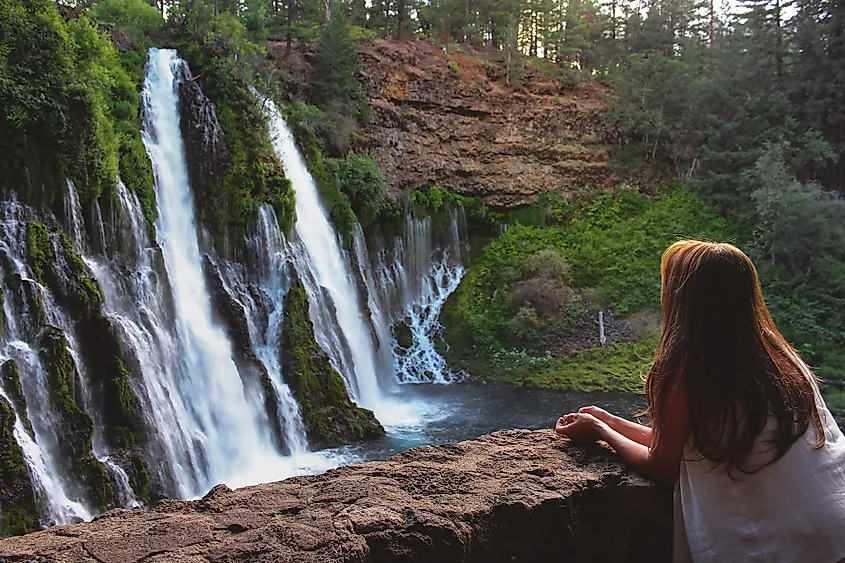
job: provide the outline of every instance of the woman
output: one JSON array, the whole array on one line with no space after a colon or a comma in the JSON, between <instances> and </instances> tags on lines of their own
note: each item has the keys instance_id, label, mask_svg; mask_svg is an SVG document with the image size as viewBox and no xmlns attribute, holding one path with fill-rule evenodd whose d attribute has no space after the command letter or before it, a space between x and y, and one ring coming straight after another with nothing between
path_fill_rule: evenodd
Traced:
<instances>
[{"instance_id":1,"label":"woman","mask_svg":"<svg viewBox=\"0 0 845 563\"><path fill-rule=\"evenodd\" d=\"M777 330L763 300L756 270L749 258L733 245L684 240L670 246L661 259L663 330L655 361L645 385L650 428L614 416L596 407L587 407L558 419L556 431L574 441L605 440L636 469L660 483L675 484L675 561L714 562L772 562L833 563L845 559L845 439L824 403L813 374Z\"/></svg>"}]
</instances>

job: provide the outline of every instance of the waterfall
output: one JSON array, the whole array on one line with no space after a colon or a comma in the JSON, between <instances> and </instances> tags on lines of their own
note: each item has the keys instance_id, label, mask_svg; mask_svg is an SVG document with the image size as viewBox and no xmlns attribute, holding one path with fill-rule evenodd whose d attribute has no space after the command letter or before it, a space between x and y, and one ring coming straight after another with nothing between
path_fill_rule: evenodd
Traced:
<instances>
[{"instance_id":1,"label":"waterfall","mask_svg":"<svg viewBox=\"0 0 845 563\"><path fill-rule=\"evenodd\" d=\"M187 406L178 384L183 377L180 346L174 330L167 281L157 264L158 252L149 238L140 203L123 183L118 183L118 198L120 211L118 229L122 248L113 260L87 258L86 262L99 281L105 297L104 311L119 331L126 346L135 358L141 377L130 381L134 391L142 400L147 427L154 432L151 459L159 469L159 480L173 483L164 490L171 496L188 497L198 494L209 478L201 468L204 456L200 441L196 439Z\"/></svg>"},{"instance_id":2,"label":"waterfall","mask_svg":"<svg viewBox=\"0 0 845 563\"><path fill-rule=\"evenodd\" d=\"M381 421L392 413L385 408L378 380L378 351L362 309L354 279L345 254L321 204L315 183L278 108L269 100L265 100L265 106L274 147L283 164L286 175L291 182L296 194L296 212L295 237L292 243L292 252L296 269L304 284L309 297L312 318L317 341L328 354L343 377L352 398L360 405L374 411Z\"/></svg>"},{"instance_id":3,"label":"waterfall","mask_svg":"<svg viewBox=\"0 0 845 563\"><path fill-rule=\"evenodd\" d=\"M283 380L279 345L284 319L284 300L289 288L288 246L284 235L279 227L274 209L266 204L260 207L255 234L247 240L257 274L254 279L250 279L246 268L241 264L226 262L220 271L227 291L244 309L251 344L258 358L266 369L277 398L276 412L282 424L284 442L291 454L295 456L308 450L305 428L298 405L289 387Z\"/></svg>"},{"instance_id":4,"label":"waterfall","mask_svg":"<svg viewBox=\"0 0 845 563\"><path fill-rule=\"evenodd\" d=\"M181 372L177 382L177 391L186 410L179 412L178 427L189 430L194 451L200 454L193 464L199 462L197 482L182 485L192 495L203 493L211 486L249 470L251 466L275 455L268 429L261 425L259 413L250 406L232 355L232 347L223 330L213 322L209 292L203 274L191 193L187 176L184 149L179 126L177 73L185 63L171 49L150 49L143 95L144 111L144 142L153 167L159 214L156 224L157 239L162 251L173 301L179 348L178 363Z\"/></svg>"},{"instance_id":5,"label":"waterfall","mask_svg":"<svg viewBox=\"0 0 845 563\"><path fill-rule=\"evenodd\" d=\"M390 251L377 241L373 260L368 254L363 234L359 229L356 233L356 255L369 294L369 307L379 340L388 341L393 352L394 370L399 381L405 383L450 383L460 378L450 370L435 344L440 335L439 315L446 300L457 288L465 272L463 261L468 250L462 208L449 209L450 221L444 232L435 234L431 217L417 218L408 213L405 221L404 236L396 236ZM401 346L393 334L397 327L402 327L409 332L410 347Z\"/></svg>"},{"instance_id":6,"label":"waterfall","mask_svg":"<svg viewBox=\"0 0 845 563\"><path fill-rule=\"evenodd\" d=\"M23 450L26 463L39 500L46 505L45 514L50 523L64 524L90 519L93 515L91 509L78 499L70 498L65 480L68 474L58 458L59 446L54 428L62 423L50 407L49 386L46 374L37 350L37 323L38 313L30 308L30 296L41 308L49 309L49 303L43 303L43 297L49 293L35 279L24 259L26 255L26 223L29 218L27 208L15 201L7 201L0 204L0 257L5 271L0 280L0 290L4 296L3 305L5 327L0 354L4 360L11 359L18 365L22 390L27 400L27 416L32 424L33 436L28 435L21 421L22 413L16 412L14 436ZM20 280L12 287L6 282L10 279ZM3 397L8 398L7 391L3 390Z\"/></svg>"},{"instance_id":7,"label":"waterfall","mask_svg":"<svg viewBox=\"0 0 845 563\"><path fill-rule=\"evenodd\" d=\"M75 328L72 320L54 303L50 294L45 291L42 300L44 304L48 324L61 328L68 342L68 350L75 363L82 382L81 391L83 410L91 416L94 422L94 430L92 438L92 452L96 458L107 467L114 478L117 494L123 507L130 508L139 505L131 488L128 477L123 469L111 460L103 436L104 424L100 416L100 411L95 404L91 392L91 386L85 363L79 355ZM75 185L68 179L65 200L65 211L71 243L74 249L90 267L91 261L86 254L87 244L82 211Z\"/></svg>"},{"instance_id":8,"label":"waterfall","mask_svg":"<svg viewBox=\"0 0 845 563\"><path fill-rule=\"evenodd\" d=\"M16 419L13 431L13 436L20 447L32 482L37 503L47 506L48 523L61 524L68 524L92 518L91 512L80 502L70 500L65 492L63 485L53 477L55 465L45 458L46 453L30 435L24 427L19 414L16 411ZM4 389L0 388L0 394L9 404L13 404ZM29 350L23 353L32 352Z\"/></svg>"},{"instance_id":9,"label":"waterfall","mask_svg":"<svg viewBox=\"0 0 845 563\"><path fill-rule=\"evenodd\" d=\"M85 231L83 218L80 204L75 186L71 180L66 179L67 190L65 196L65 207L64 205L66 228L68 237L74 249L77 253L82 254L84 249Z\"/></svg>"}]
</instances>

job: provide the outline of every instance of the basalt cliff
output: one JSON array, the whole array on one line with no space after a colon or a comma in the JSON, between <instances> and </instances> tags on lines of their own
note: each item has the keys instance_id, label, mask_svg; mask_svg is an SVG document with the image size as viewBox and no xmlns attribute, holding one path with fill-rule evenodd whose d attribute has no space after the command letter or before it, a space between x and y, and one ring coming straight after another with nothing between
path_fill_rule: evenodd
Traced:
<instances>
[{"instance_id":1,"label":"basalt cliff","mask_svg":"<svg viewBox=\"0 0 845 563\"><path fill-rule=\"evenodd\" d=\"M199 501L160 501L154 510L114 510L88 523L58 527L0 542L0 560L8 562L40 561L114 563L272 561L291 563L510 562L667 562L671 560L671 491L631 473L614 453L601 445L575 446L547 431L510 430L456 444L416 448L384 461L344 467L319 474L234 490L220 484Z\"/></svg>"},{"instance_id":2,"label":"basalt cliff","mask_svg":"<svg viewBox=\"0 0 845 563\"><path fill-rule=\"evenodd\" d=\"M405 42L380 40L361 43L362 83L373 114L361 131L358 148L370 152L384 173L391 196L400 202L410 189L426 189L434 185L468 196L481 196L490 207L513 207L532 203L541 192L555 190L571 193L607 188L614 184L607 165L613 133L603 122L602 114L607 108L601 96L605 88L593 80L572 89L528 65L518 82L508 79L505 63L483 53L446 52L424 41ZM316 52L297 51L287 54L283 42L269 42L268 52L286 73L286 90L296 97L311 98Z\"/></svg>"}]
</instances>

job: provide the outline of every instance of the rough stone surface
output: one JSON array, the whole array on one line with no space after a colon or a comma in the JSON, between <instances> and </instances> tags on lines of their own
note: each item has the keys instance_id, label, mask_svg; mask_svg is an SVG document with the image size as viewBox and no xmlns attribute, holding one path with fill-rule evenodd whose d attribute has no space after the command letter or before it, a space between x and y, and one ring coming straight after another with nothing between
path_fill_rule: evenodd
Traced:
<instances>
[{"instance_id":1,"label":"rough stone surface","mask_svg":"<svg viewBox=\"0 0 845 563\"><path fill-rule=\"evenodd\" d=\"M362 43L362 83L372 109L371 119L364 127L358 149L370 151L385 175L392 199L402 202L410 189L426 189L434 185L470 196L482 196L489 206L510 207L529 203L545 190L561 190L566 193L602 189L612 183L607 163L612 132L603 124L602 113L607 106L599 99L604 88L593 80L572 91L529 66L519 85L507 84L504 63L491 53L443 53L441 49L423 41L404 42L381 40ZM295 52L286 57L284 42L270 42L269 51L283 69L286 89L293 97L309 99L313 61L317 58L313 52Z\"/></svg>"},{"instance_id":2,"label":"rough stone surface","mask_svg":"<svg viewBox=\"0 0 845 563\"><path fill-rule=\"evenodd\" d=\"M297 563L508 562L668 562L671 558L671 492L629 472L617 456L601 445L574 446L549 431L511 430L457 444L417 448L385 461L345 467L316 476L301 477L232 491L220 484L200 501L162 501L152 512L115 510L89 523L60 527L0 542L0 559L9 562L37 561L122 563L139 562L208 563L244 561Z\"/></svg>"}]
</instances>

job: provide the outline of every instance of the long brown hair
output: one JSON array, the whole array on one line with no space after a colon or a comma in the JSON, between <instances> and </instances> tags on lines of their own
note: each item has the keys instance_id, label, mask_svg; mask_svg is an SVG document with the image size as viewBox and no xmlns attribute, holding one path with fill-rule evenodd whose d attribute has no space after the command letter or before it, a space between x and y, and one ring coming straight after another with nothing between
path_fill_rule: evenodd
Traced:
<instances>
[{"instance_id":1,"label":"long brown hair","mask_svg":"<svg viewBox=\"0 0 845 563\"><path fill-rule=\"evenodd\" d=\"M813 425L817 438L814 447L824 446L825 432L815 400L813 376L797 354L778 331L764 302L756 268L743 252L730 244L695 241L680 241L671 245L663 255L661 267L662 286L663 330L655 361L646 381L646 394L653 426L653 447L659 440L666 400L682 378L686 388L692 442L700 457L713 461L730 472L735 469L745 473L753 473L784 455L794 442ZM768 458L761 466L746 464L765 428Z\"/></svg>"}]
</instances>

